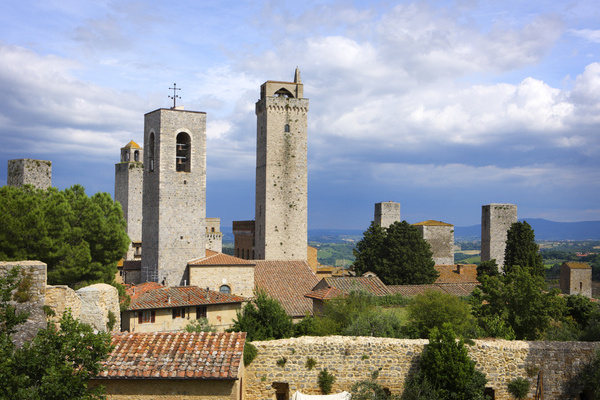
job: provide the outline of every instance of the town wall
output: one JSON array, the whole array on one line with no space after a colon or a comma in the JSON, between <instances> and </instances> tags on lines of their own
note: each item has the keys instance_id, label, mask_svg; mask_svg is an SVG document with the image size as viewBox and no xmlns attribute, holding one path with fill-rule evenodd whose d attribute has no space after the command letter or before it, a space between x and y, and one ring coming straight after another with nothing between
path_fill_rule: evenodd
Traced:
<instances>
[{"instance_id":1,"label":"town wall","mask_svg":"<svg viewBox=\"0 0 600 400\"><path fill-rule=\"evenodd\" d=\"M8 160L7 179L7 186L21 186L29 184L41 189L46 189L52 186L52 161L29 159L15 159L13 160Z\"/></svg>"},{"instance_id":2,"label":"town wall","mask_svg":"<svg viewBox=\"0 0 600 400\"><path fill-rule=\"evenodd\" d=\"M388 228L392 223L401 221L401 204L395 202L389 201L387 202L375 203L374 218L375 224L379 225L384 228Z\"/></svg>"},{"instance_id":3,"label":"town wall","mask_svg":"<svg viewBox=\"0 0 600 400\"><path fill-rule=\"evenodd\" d=\"M417 371L420 356L429 341L416 340L364 337L305 337L272 341L253 342L259 354L246 369L246 399L275 399L275 383L289 383L290 396L297 390L307 394L321 394L317 381L319 372L325 368L336 377L332 393L348 391L355 382L370 378L372 372L379 370L378 382L393 393L401 393L407 378ZM476 367L486 375L488 382L486 386L494 389L496 400L510 400L506 385L512 380L519 377L528 379L531 383L529 399L535 394L538 370L543 372L544 399L579 399L580 389L576 382L576 377L599 343L579 342L536 342L493 340L475 340L473 346L467 346L471 358L477 362ZM316 361L314 368L309 370L306 363L310 356ZM282 367L276 364L284 357L286 361Z\"/></svg>"},{"instance_id":4,"label":"town wall","mask_svg":"<svg viewBox=\"0 0 600 400\"><path fill-rule=\"evenodd\" d=\"M517 223L517 206L512 204L500 204L495 203L482 206L481 231L481 261L488 261L495 259L500 269L503 269L504 263L504 256L506 245L507 233L512 223Z\"/></svg>"}]
</instances>

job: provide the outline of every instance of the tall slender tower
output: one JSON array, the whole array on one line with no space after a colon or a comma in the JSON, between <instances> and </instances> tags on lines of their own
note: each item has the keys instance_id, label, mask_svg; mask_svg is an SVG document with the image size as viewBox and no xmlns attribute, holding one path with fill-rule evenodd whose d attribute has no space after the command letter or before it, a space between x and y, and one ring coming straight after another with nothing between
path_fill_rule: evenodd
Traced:
<instances>
[{"instance_id":1,"label":"tall slender tower","mask_svg":"<svg viewBox=\"0 0 600 400\"><path fill-rule=\"evenodd\" d=\"M261 85L260 99L256 102L257 128L257 147L255 233L254 259L275 260L307 260L307 116L309 100L303 97L303 85L297 68L293 82L268 81Z\"/></svg>"},{"instance_id":2,"label":"tall slender tower","mask_svg":"<svg viewBox=\"0 0 600 400\"><path fill-rule=\"evenodd\" d=\"M142 266L142 281L155 281L170 286L181 285L189 281L187 274L187 261L205 256L206 228L206 113L187 111L179 109L159 109L145 115L144 140L144 168L143 223L142 241L143 245Z\"/></svg>"},{"instance_id":3,"label":"tall slender tower","mask_svg":"<svg viewBox=\"0 0 600 400\"><path fill-rule=\"evenodd\" d=\"M120 203L123 210L124 217L127 224L127 233L132 242L125 257L126 260L132 260L138 256L141 245L142 237L142 203L143 181L143 151L141 147L132 140L125 147L121 148L120 162L115 165L115 186L114 199Z\"/></svg>"},{"instance_id":4,"label":"tall slender tower","mask_svg":"<svg viewBox=\"0 0 600 400\"><path fill-rule=\"evenodd\" d=\"M481 235L481 261L488 261L492 259L496 260L499 269L503 270L504 260L504 254L506 246L507 233L512 224L517 222L517 206L513 204L503 204L494 203L482 206Z\"/></svg>"},{"instance_id":5,"label":"tall slender tower","mask_svg":"<svg viewBox=\"0 0 600 400\"><path fill-rule=\"evenodd\" d=\"M401 204L395 202L389 201L387 202L375 203L374 222L384 228L388 228L389 226L395 222L401 222Z\"/></svg>"}]
</instances>

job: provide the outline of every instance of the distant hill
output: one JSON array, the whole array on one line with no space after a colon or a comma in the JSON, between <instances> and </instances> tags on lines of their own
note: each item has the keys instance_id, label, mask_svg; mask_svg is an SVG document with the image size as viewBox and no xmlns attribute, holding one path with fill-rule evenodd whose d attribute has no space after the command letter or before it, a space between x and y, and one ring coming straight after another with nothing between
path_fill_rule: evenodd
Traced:
<instances>
[{"instance_id":1,"label":"distant hill","mask_svg":"<svg viewBox=\"0 0 600 400\"><path fill-rule=\"evenodd\" d=\"M536 218L519 220L525 220L531 225L535 232L536 240L573 240L577 241L586 240L600 240L600 221L566 222L557 222ZM361 239L365 229L308 229L308 241L324 243L340 243L357 241ZM455 240L469 241L475 241L480 240L481 230L481 225L475 225L464 227L455 226ZM222 232L224 233L223 242L228 242L233 243L233 236L231 227L222 227Z\"/></svg>"}]
</instances>

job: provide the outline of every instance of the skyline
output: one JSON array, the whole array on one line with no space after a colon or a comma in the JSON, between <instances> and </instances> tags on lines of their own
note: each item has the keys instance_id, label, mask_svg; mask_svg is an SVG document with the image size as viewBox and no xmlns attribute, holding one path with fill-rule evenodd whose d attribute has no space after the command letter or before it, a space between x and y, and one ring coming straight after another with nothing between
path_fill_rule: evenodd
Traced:
<instances>
[{"instance_id":1,"label":"skyline","mask_svg":"<svg viewBox=\"0 0 600 400\"><path fill-rule=\"evenodd\" d=\"M6 184L7 159L33 158L53 161L53 186L63 189L79 182L90 195L100 190L114 194L114 164L119 161L119 150L132 139L143 146L143 114L172 106L170 87L176 82L184 109L207 112L207 217L220 217L222 226L231 226L231 220L254 219L256 127L255 107L261 84L268 80L292 81L295 67L299 67L306 97L310 102L308 117L308 228L366 229L373 218L374 203L391 200L401 203L402 218L412 223L433 219L464 227L480 224L482 204L509 203L518 205L518 218L540 218L564 222L600 220L600 163L600 6L591 1L555 2L503 2L459 0L428 2L309 1L298 4L287 1L207 1L174 3L125 1L121 2L29 1L0 5L0 89L0 185Z\"/></svg>"}]
</instances>

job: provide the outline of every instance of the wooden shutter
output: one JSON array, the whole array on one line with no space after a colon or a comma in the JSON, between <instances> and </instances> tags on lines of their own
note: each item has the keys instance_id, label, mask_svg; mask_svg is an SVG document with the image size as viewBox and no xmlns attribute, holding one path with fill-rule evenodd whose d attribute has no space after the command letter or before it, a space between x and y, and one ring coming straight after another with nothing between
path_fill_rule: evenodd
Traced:
<instances>
[{"instance_id":1,"label":"wooden shutter","mask_svg":"<svg viewBox=\"0 0 600 400\"><path fill-rule=\"evenodd\" d=\"M151 323L154 323L155 321L155 312L153 309L151 312Z\"/></svg>"},{"instance_id":2,"label":"wooden shutter","mask_svg":"<svg viewBox=\"0 0 600 400\"><path fill-rule=\"evenodd\" d=\"M143 311L138 311L138 323L141 324L143 323Z\"/></svg>"}]
</instances>

